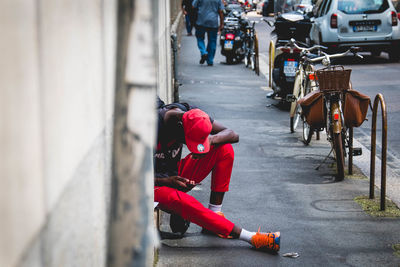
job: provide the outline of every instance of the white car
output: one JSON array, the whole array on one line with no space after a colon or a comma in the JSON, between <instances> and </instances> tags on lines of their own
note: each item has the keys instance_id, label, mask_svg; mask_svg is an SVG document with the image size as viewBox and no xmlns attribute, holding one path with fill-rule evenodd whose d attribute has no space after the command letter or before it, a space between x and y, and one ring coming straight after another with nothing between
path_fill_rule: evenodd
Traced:
<instances>
[{"instance_id":1,"label":"white car","mask_svg":"<svg viewBox=\"0 0 400 267\"><path fill-rule=\"evenodd\" d=\"M395 8L394 8L391 0L318 0L314 8L313 24L310 34L311 39L314 43L323 45L328 47L330 51L343 50L352 46L360 47L364 51L369 51L375 56L379 56L382 51L388 52L391 61L398 61L400 57L400 25Z\"/></svg>"},{"instance_id":2,"label":"white car","mask_svg":"<svg viewBox=\"0 0 400 267\"><path fill-rule=\"evenodd\" d=\"M294 10L297 11L302 12L307 14L308 13L312 12L313 8L312 0L298 0L294 6Z\"/></svg>"}]
</instances>

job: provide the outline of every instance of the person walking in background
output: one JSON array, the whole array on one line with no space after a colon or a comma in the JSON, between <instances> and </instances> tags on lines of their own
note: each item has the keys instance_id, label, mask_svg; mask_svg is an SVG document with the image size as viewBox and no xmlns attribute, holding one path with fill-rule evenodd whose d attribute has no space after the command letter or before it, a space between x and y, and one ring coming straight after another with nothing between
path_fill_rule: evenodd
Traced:
<instances>
[{"instance_id":1,"label":"person walking in background","mask_svg":"<svg viewBox=\"0 0 400 267\"><path fill-rule=\"evenodd\" d=\"M154 201L159 202L159 208L171 214L170 227L173 232L184 234L189 226L189 221L203 227L204 232L210 232L222 238L230 238L246 241L258 249L267 249L277 252L280 247L280 232L268 233L253 232L243 229L227 219L222 212L222 202L225 194L229 189L230 181L234 158L234 152L231 143L239 142L239 136L232 130L227 128L211 118L202 110L192 107L186 103L173 103L165 106L159 98L158 103L158 125L157 144L154 156ZM211 193L208 208L204 207L197 199L187 193L209 175L211 172ZM191 153L181 160L181 157L183 144L185 144Z\"/></svg>"},{"instance_id":2,"label":"person walking in background","mask_svg":"<svg viewBox=\"0 0 400 267\"><path fill-rule=\"evenodd\" d=\"M200 64L203 64L207 61L208 66L213 66L213 62L216 50L218 33L223 27L224 23L224 19L223 12L224 6L221 0L193 0L193 7L197 9L196 32L197 44L200 51L201 56L200 60ZM207 32L207 47L205 44L205 35Z\"/></svg>"},{"instance_id":3,"label":"person walking in background","mask_svg":"<svg viewBox=\"0 0 400 267\"><path fill-rule=\"evenodd\" d=\"M190 36L192 35L192 30L195 25L197 15L196 11L193 7L192 4L193 0L183 0L182 3L182 11L185 16L185 21L186 25L187 35Z\"/></svg>"}]
</instances>

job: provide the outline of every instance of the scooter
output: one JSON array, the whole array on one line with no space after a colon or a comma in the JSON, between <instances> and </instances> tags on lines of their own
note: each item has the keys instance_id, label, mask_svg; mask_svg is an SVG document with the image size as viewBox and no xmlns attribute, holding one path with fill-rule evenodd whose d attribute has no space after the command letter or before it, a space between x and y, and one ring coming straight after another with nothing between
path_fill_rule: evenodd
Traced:
<instances>
[{"instance_id":1,"label":"scooter","mask_svg":"<svg viewBox=\"0 0 400 267\"><path fill-rule=\"evenodd\" d=\"M221 50L221 54L225 56L227 64L231 64L235 61L238 62L242 61L245 55L245 46L244 48L245 33L243 29L245 21L241 16L241 13L235 10L225 17L224 22L224 26L221 32L220 39Z\"/></svg>"},{"instance_id":2,"label":"scooter","mask_svg":"<svg viewBox=\"0 0 400 267\"><path fill-rule=\"evenodd\" d=\"M309 47L310 43L309 35L312 23L308 17L300 12L293 11L287 13L279 14L276 18L274 23L268 20L264 19L270 26L274 27L272 34L276 34L276 42L271 41L270 46L270 85L273 91L273 92L266 96L277 99L284 103L293 102L293 91L294 81L300 58L300 50L294 47L291 39L294 39L296 43L304 47Z\"/></svg>"}]
</instances>

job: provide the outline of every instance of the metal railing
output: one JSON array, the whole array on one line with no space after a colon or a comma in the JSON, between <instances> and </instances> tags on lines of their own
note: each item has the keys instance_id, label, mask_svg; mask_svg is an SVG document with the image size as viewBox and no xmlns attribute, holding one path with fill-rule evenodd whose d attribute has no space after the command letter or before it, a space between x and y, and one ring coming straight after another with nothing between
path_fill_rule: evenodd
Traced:
<instances>
[{"instance_id":1,"label":"metal railing","mask_svg":"<svg viewBox=\"0 0 400 267\"><path fill-rule=\"evenodd\" d=\"M384 98L382 94L378 94L375 98L373 106L372 122L371 131L371 150L370 173L370 191L369 198L372 199L374 198L375 174L375 166L376 144L376 126L378 105L380 102L382 113L382 134L381 169L381 186L380 209L385 211L386 203L386 174L387 152L387 115L386 104Z\"/></svg>"}]
</instances>

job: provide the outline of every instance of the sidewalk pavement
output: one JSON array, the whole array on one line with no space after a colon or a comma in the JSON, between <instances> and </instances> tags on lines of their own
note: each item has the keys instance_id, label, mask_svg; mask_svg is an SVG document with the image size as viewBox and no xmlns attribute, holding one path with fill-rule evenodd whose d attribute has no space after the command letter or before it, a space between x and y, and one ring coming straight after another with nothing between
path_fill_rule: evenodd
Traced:
<instances>
[{"instance_id":1,"label":"sidewalk pavement","mask_svg":"<svg viewBox=\"0 0 400 267\"><path fill-rule=\"evenodd\" d=\"M343 182L334 182L335 171L332 159L328 159L319 170L314 170L325 158L330 150L327 139L313 140L307 148L301 141L301 132L290 133L288 111L276 107L276 100L266 98L267 79L262 75L257 76L242 64L226 65L218 47L213 67L199 64L200 54L197 49L195 37L183 35L182 39L178 69L180 83L180 101L190 103L203 109L215 119L238 133L240 137L239 144L234 144L235 160L231 181L230 190L225 196L223 208L226 217L238 225L250 231L277 231L281 231L281 251L276 255L256 251L245 242L238 240L228 240L202 234L199 226L192 224L182 239L170 234L168 214L163 213L161 229L161 245L159 252L157 266L400 266L400 258L395 255L392 246L400 242L400 218L377 218L367 215L353 199L361 195L368 195L369 181L360 174L345 178ZM210 189L210 181L209 177L190 193L207 206ZM282 257L287 252L297 252L301 256L297 258Z\"/></svg>"}]
</instances>

